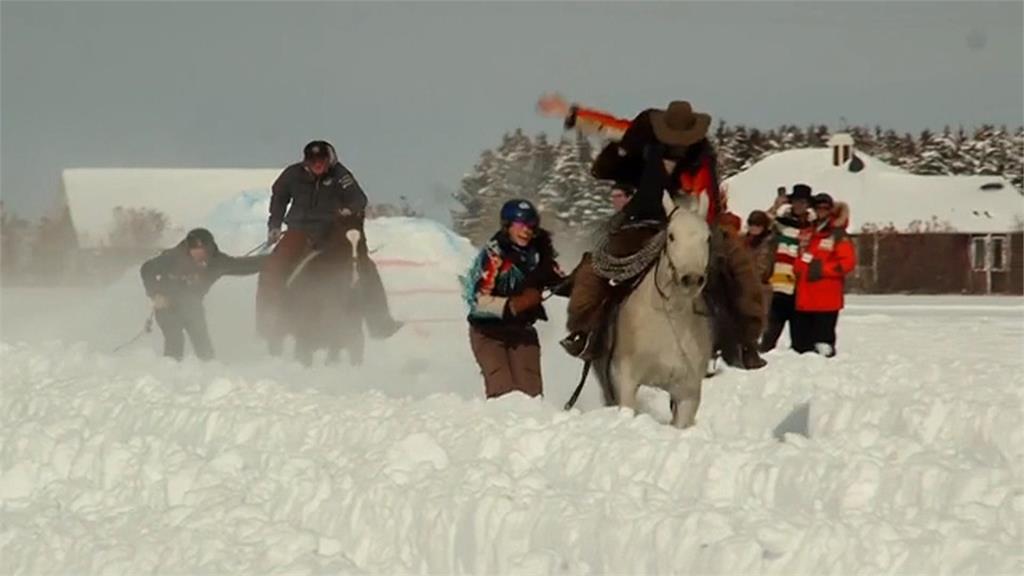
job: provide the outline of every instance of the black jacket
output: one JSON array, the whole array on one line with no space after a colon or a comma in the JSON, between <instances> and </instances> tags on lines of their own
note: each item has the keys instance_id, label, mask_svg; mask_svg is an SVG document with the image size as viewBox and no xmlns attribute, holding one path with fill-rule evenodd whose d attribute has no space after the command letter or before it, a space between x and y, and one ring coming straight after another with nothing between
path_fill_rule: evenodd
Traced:
<instances>
[{"instance_id":1,"label":"black jacket","mask_svg":"<svg viewBox=\"0 0 1024 576\"><path fill-rule=\"evenodd\" d=\"M148 297L161 295L168 299L171 304L194 303L201 302L215 281L225 275L241 276L254 274L259 271L266 256L231 257L214 248L205 267L198 265L189 254L188 245L183 241L176 246L145 262L139 271Z\"/></svg>"},{"instance_id":2,"label":"black jacket","mask_svg":"<svg viewBox=\"0 0 1024 576\"><path fill-rule=\"evenodd\" d=\"M470 302L471 309L468 319L471 324L478 326L527 326L548 318L543 304L516 316L511 316L506 299L520 294L529 287L542 292L564 284L565 279L557 262L557 255L550 235L545 229L538 229L529 246L525 248L515 246L504 230L494 235L477 258L469 279L469 288L473 293ZM506 302L504 310L477 308L479 281L485 277L490 278L493 284L488 295ZM566 295L563 289L558 294Z\"/></svg>"},{"instance_id":3,"label":"black jacket","mask_svg":"<svg viewBox=\"0 0 1024 576\"><path fill-rule=\"evenodd\" d=\"M367 197L349 170L340 163L335 162L324 176L316 177L302 162L288 166L273 184L268 227L280 229L284 222L291 228L314 234L320 234L327 230L344 209L354 214L364 214L367 203Z\"/></svg>"},{"instance_id":4,"label":"black jacket","mask_svg":"<svg viewBox=\"0 0 1024 576\"><path fill-rule=\"evenodd\" d=\"M681 194L679 183L681 172L697 172L705 164L710 170L711 182L710 186L712 218L720 212L719 186L716 153L707 138L688 147L683 158L679 159L675 169L671 174L665 172L662 161L666 153L665 147L657 141L650 120L651 110L645 110L635 117L620 141L607 144L598 155L591 168L591 174L599 180L610 180L631 186L635 189L635 194L623 210L626 220L631 222L646 221L664 222L666 218L662 204L663 190L676 197Z\"/></svg>"}]
</instances>

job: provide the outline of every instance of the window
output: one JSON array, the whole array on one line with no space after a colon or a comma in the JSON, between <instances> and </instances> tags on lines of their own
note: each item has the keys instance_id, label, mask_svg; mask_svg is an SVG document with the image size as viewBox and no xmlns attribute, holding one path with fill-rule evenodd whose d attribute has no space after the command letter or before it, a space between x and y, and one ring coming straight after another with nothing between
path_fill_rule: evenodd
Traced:
<instances>
[{"instance_id":1,"label":"window","mask_svg":"<svg viewBox=\"0 0 1024 576\"><path fill-rule=\"evenodd\" d=\"M991 250L990 269L993 271L1004 271L1006 268L1006 259L1005 251L1008 244L1006 237L999 236L991 238Z\"/></svg>"},{"instance_id":2,"label":"window","mask_svg":"<svg viewBox=\"0 0 1024 576\"><path fill-rule=\"evenodd\" d=\"M977 237L972 239L971 259L973 271L983 271L987 269L987 264L986 251L987 245L985 237Z\"/></svg>"},{"instance_id":3,"label":"window","mask_svg":"<svg viewBox=\"0 0 1024 576\"><path fill-rule=\"evenodd\" d=\"M1001 272L1007 270L1009 240L1007 236L991 236L987 237L976 237L972 239L971 250L971 259L973 271L988 271Z\"/></svg>"}]
</instances>

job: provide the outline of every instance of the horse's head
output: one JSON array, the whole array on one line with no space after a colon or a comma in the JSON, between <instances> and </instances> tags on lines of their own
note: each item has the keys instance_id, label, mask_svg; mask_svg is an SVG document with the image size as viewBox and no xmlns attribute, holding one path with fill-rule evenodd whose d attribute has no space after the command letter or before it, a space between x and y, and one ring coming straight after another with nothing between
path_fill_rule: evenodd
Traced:
<instances>
[{"instance_id":1,"label":"horse's head","mask_svg":"<svg viewBox=\"0 0 1024 576\"><path fill-rule=\"evenodd\" d=\"M355 256L357 247L362 238L363 221L361 215L347 210L336 214L330 226L324 233L317 245L319 250L331 254L350 254Z\"/></svg>"},{"instance_id":2,"label":"horse's head","mask_svg":"<svg viewBox=\"0 0 1024 576\"><path fill-rule=\"evenodd\" d=\"M697 201L688 197L675 200L667 193L663 193L663 206L668 219L665 253L672 282L694 296L705 286L709 254L709 228L701 213L701 207Z\"/></svg>"}]
</instances>

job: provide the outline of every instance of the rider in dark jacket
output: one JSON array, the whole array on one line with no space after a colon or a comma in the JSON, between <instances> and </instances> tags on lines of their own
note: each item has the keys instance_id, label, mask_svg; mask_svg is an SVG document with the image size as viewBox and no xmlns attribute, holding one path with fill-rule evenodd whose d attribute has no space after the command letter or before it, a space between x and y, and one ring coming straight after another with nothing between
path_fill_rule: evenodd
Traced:
<instances>
[{"instance_id":1,"label":"rider in dark jacket","mask_svg":"<svg viewBox=\"0 0 1024 576\"><path fill-rule=\"evenodd\" d=\"M245 276L257 273L264 260L265 256L233 257L221 253L212 235L207 229L198 228L193 230L176 246L145 262L139 271L148 297L152 300L156 321L164 335L164 355L180 360L184 352L184 334L187 333L198 358L205 360L213 359L214 353L206 322L203 299L213 284L223 275Z\"/></svg>"},{"instance_id":2,"label":"rider in dark jacket","mask_svg":"<svg viewBox=\"0 0 1024 576\"><path fill-rule=\"evenodd\" d=\"M333 146L326 141L313 141L306 145L302 162L289 165L273 184L268 225L268 242L276 245L258 281L257 302L258 326L261 333L269 341L271 353L279 353L283 333L280 327L284 290L288 277L302 259L326 240L339 217L353 216L359 219L360 242L358 247L360 287L366 324L372 337L388 338L402 326L390 316L385 292L377 268L369 256L361 223L365 215L367 197L350 171L339 162ZM282 224L287 224L287 231L282 233Z\"/></svg>"}]
</instances>

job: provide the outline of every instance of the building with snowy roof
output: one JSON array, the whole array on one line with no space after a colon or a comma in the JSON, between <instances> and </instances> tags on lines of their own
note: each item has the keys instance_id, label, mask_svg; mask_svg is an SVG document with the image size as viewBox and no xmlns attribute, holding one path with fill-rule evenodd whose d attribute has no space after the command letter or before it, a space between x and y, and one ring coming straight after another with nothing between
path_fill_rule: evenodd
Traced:
<instances>
[{"instance_id":1,"label":"building with snowy roof","mask_svg":"<svg viewBox=\"0 0 1024 576\"><path fill-rule=\"evenodd\" d=\"M108 246L114 223L115 209L149 209L163 214L168 221L162 242L166 243L184 236L188 229L201 225L208 214L221 203L247 191L263 191L268 195L272 183L280 173L281 169L145 169L76 168L63 170L61 180L62 194L70 211L71 219L80 246L87 249Z\"/></svg>"},{"instance_id":2,"label":"building with snowy roof","mask_svg":"<svg viewBox=\"0 0 1024 576\"><path fill-rule=\"evenodd\" d=\"M856 237L858 252L858 269L852 282L859 290L898 293L904 291L1024 294L1024 195L1002 176L937 176L913 174L856 150L854 141L849 134L835 134L828 140L828 147L790 150L773 154L727 180L729 209L742 216L771 206L779 186L790 190L795 183L806 183L817 193L824 192L850 206L851 216L848 231Z\"/></svg>"}]
</instances>

